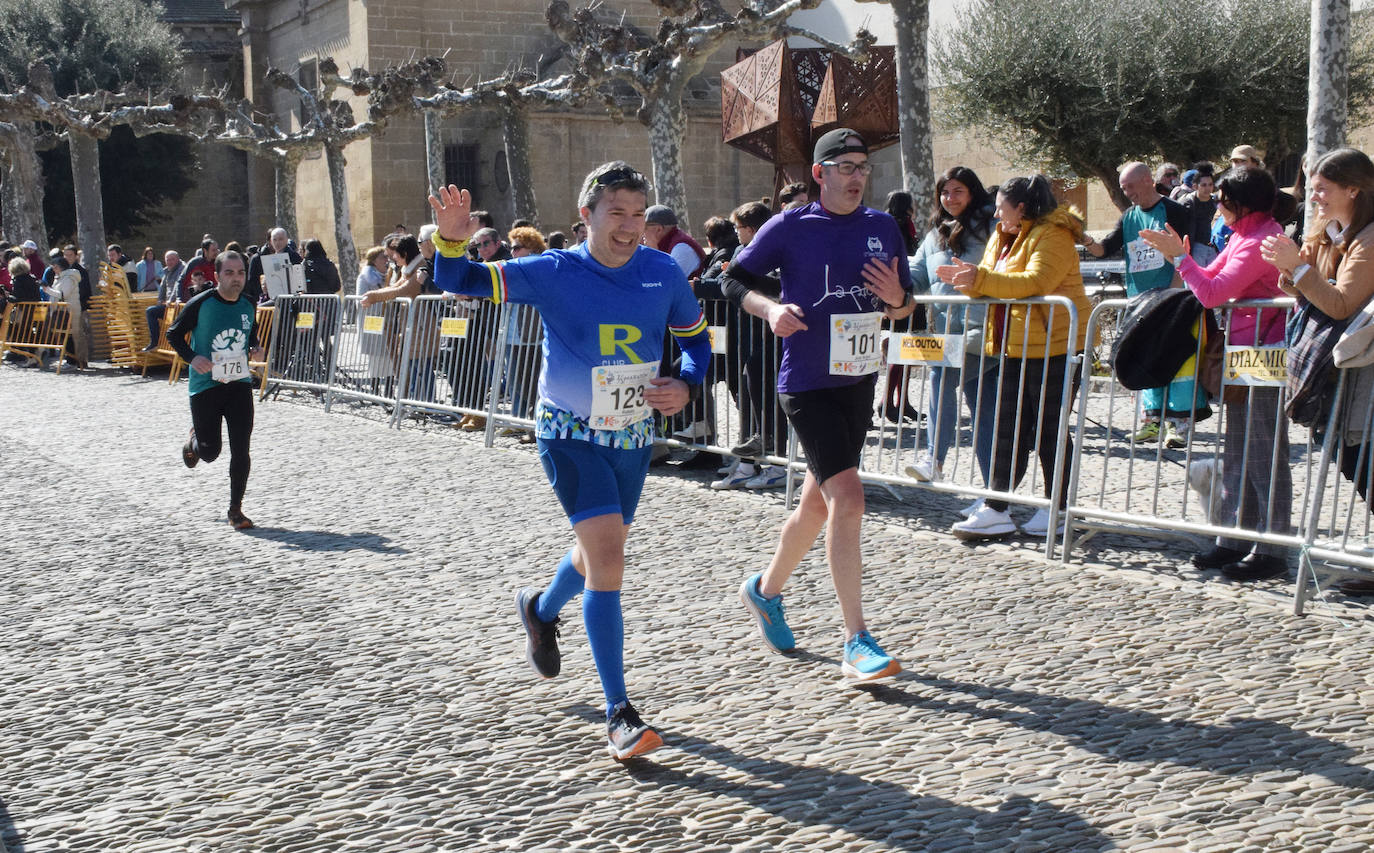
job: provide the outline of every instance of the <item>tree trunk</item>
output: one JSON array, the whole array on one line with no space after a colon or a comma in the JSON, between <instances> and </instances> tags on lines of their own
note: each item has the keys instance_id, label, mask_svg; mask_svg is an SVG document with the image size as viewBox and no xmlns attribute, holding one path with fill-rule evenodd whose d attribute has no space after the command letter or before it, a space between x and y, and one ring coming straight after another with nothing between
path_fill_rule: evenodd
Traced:
<instances>
[{"instance_id":1,"label":"tree trunk","mask_svg":"<svg viewBox=\"0 0 1374 853\"><path fill-rule=\"evenodd\" d=\"M358 258L352 234L345 171L346 161L342 148L336 145L326 144L325 151L330 183L334 214L335 235L337 247L337 264L340 276L344 284L344 293L351 293L356 284L358 272Z\"/></svg>"},{"instance_id":2,"label":"tree trunk","mask_svg":"<svg viewBox=\"0 0 1374 853\"><path fill-rule=\"evenodd\" d=\"M933 206L935 178L934 174L929 97L928 57L927 52L929 16L929 0L890 0L896 18L897 49L896 53L899 123L904 188L912 195L917 222Z\"/></svg>"},{"instance_id":3,"label":"tree trunk","mask_svg":"<svg viewBox=\"0 0 1374 853\"><path fill-rule=\"evenodd\" d=\"M1309 65L1306 163L1310 165L1320 156L1345 144L1348 107L1348 38L1350 26L1350 0L1311 0L1311 34L1309 50Z\"/></svg>"},{"instance_id":4,"label":"tree trunk","mask_svg":"<svg viewBox=\"0 0 1374 853\"><path fill-rule=\"evenodd\" d=\"M445 179L443 164L443 140L441 124L442 117L437 110L425 110L423 114L428 184L429 192L433 193L444 184Z\"/></svg>"},{"instance_id":5,"label":"tree trunk","mask_svg":"<svg viewBox=\"0 0 1374 853\"><path fill-rule=\"evenodd\" d=\"M49 239L43 212L44 185L41 166L33 146L34 126L26 121L15 124L0 122L0 146L6 150L6 165L0 192L3 199L3 218L4 232L9 240L17 245L28 239L32 239L41 246L47 245Z\"/></svg>"},{"instance_id":6,"label":"tree trunk","mask_svg":"<svg viewBox=\"0 0 1374 853\"><path fill-rule=\"evenodd\" d=\"M528 117L525 109L506 99L501 107L504 142L515 216L531 219L539 228L539 220L529 152Z\"/></svg>"},{"instance_id":7,"label":"tree trunk","mask_svg":"<svg viewBox=\"0 0 1374 853\"><path fill-rule=\"evenodd\" d=\"M20 218L18 207L19 196L14 190L10 172L13 155L11 149L6 145L0 145L0 238L11 244L17 245L28 237L18 236L21 232L15 230ZM7 129L12 129L13 125L0 123L0 139L5 134Z\"/></svg>"},{"instance_id":8,"label":"tree trunk","mask_svg":"<svg viewBox=\"0 0 1374 853\"><path fill-rule=\"evenodd\" d=\"M275 217L276 225L284 229L290 239L299 240L300 236L296 213L296 191L298 168L301 157L288 153L285 157L275 163Z\"/></svg>"},{"instance_id":9,"label":"tree trunk","mask_svg":"<svg viewBox=\"0 0 1374 853\"><path fill-rule=\"evenodd\" d=\"M679 95L665 93L647 102L648 121L655 202L672 208L685 231L690 220L688 213L681 151L685 140L686 118Z\"/></svg>"},{"instance_id":10,"label":"tree trunk","mask_svg":"<svg viewBox=\"0 0 1374 853\"><path fill-rule=\"evenodd\" d=\"M1119 173L1115 168L1108 166L1092 166L1088 171L1100 180L1107 191L1114 205L1123 212L1132 205L1130 201L1119 186Z\"/></svg>"},{"instance_id":11,"label":"tree trunk","mask_svg":"<svg viewBox=\"0 0 1374 853\"><path fill-rule=\"evenodd\" d=\"M84 262L88 269L95 270L99 261L104 257L105 233L102 204L98 141L93 137L69 131L68 137L74 189L77 226L77 244L84 253Z\"/></svg>"}]
</instances>

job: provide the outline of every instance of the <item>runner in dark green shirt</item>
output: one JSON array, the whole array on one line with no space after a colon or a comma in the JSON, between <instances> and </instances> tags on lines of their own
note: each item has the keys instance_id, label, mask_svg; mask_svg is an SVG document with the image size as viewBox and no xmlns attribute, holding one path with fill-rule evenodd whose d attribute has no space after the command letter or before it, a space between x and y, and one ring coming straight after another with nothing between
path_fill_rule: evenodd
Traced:
<instances>
[{"instance_id":1,"label":"runner in dark green shirt","mask_svg":"<svg viewBox=\"0 0 1374 853\"><path fill-rule=\"evenodd\" d=\"M236 529L250 529L253 525L240 508L251 466L249 449L253 422L252 382L248 367L248 359L262 360L262 352L257 342L256 309L242 294L246 275L245 259L235 251L219 253L216 262L217 286L190 299L167 332L167 340L190 368L188 382L193 428L182 450L182 460L187 467L216 459L222 450L222 422L227 425L230 450L230 502L227 518Z\"/></svg>"}]
</instances>

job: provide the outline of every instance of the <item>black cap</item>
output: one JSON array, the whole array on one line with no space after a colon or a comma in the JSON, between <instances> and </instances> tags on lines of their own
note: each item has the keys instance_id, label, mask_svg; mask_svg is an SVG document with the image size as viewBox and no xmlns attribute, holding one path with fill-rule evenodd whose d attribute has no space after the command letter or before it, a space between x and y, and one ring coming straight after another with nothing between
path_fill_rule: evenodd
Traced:
<instances>
[{"instance_id":1,"label":"black cap","mask_svg":"<svg viewBox=\"0 0 1374 853\"><path fill-rule=\"evenodd\" d=\"M847 153L868 153L868 147L859 133L849 128L837 128L822 135L815 144L813 154L813 163L818 164L822 162ZM857 139L857 143L850 140Z\"/></svg>"}]
</instances>

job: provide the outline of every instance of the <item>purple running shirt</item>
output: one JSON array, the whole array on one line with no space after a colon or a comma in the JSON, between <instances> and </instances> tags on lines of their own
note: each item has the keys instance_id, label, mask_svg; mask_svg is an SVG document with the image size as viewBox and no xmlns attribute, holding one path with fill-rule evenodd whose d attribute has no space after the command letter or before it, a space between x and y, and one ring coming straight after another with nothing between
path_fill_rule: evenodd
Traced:
<instances>
[{"instance_id":1,"label":"purple running shirt","mask_svg":"<svg viewBox=\"0 0 1374 853\"><path fill-rule=\"evenodd\" d=\"M910 271L905 256L905 244L896 221L886 213L863 206L844 216L826 211L818 201L772 217L731 262L758 277L777 269L781 272L781 303L798 305L808 328L781 340L783 352L777 391L788 394L854 384L865 377L830 373L831 319L834 315L873 313L883 309L879 299L865 288L861 270L870 258L889 265L894 258L900 259L897 271L904 291L911 291Z\"/></svg>"}]
</instances>

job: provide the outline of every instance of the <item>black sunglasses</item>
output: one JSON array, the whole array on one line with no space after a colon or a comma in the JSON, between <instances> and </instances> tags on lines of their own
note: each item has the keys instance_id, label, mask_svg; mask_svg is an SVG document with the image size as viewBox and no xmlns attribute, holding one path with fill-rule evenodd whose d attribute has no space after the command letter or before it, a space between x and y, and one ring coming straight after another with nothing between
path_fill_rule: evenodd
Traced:
<instances>
[{"instance_id":1,"label":"black sunglasses","mask_svg":"<svg viewBox=\"0 0 1374 853\"><path fill-rule=\"evenodd\" d=\"M632 182L642 183L646 181L642 174L630 167L620 167L604 172L593 179L593 185L608 186L619 183Z\"/></svg>"}]
</instances>

